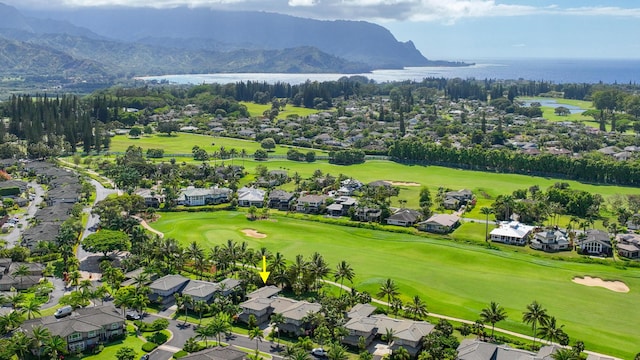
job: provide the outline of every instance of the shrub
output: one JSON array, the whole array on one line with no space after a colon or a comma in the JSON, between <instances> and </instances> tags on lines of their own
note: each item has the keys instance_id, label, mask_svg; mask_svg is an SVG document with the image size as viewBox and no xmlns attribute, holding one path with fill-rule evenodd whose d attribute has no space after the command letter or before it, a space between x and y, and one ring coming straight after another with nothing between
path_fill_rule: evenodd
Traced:
<instances>
[{"instance_id":1,"label":"shrub","mask_svg":"<svg viewBox=\"0 0 640 360\"><path fill-rule=\"evenodd\" d=\"M151 342L147 342L142 345L142 350L146 352L150 352L154 350L158 347L158 344Z\"/></svg>"},{"instance_id":2,"label":"shrub","mask_svg":"<svg viewBox=\"0 0 640 360\"><path fill-rule=\"evenodd\" d=\"M189 354L189 353L183 350L181 350L179 351L173 355L173 358L178 359L183 357Z\"/></svg>"},{"instance_id":3,"label":"shrub","mask_svg":"<svg viewBox=\"0 0 640 360\"><path fill-rule=\"evenodd\" d=\"M151 327L157 331L167 329L169 325L169 321L167 319L161 318L162 319L157 319L152 322Z\"/></svg>"},{"instance_id":4,"label":"shrub","mask_svg":"<svg viewBox=\"0 0 640 360\"><path fill-rule=\"evenodd\" d=\"M161 332L156 332L151 335L146 337L147 341L157 344L161 344L165 343L168 339L168 337L165 333Z\"/></svg>"}]
</instances>

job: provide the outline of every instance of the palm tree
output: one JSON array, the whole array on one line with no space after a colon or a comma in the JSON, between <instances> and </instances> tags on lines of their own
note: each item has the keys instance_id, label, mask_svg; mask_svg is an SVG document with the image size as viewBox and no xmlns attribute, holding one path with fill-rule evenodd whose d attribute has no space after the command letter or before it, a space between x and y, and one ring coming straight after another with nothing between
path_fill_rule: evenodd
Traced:
<instances>
[{"instance_id":1,"label":"palm tree","mask_svg":"<svg viewBox=\"0 0 640 360\"><path fill-rule=\"evenodd\" d=\"M488 241L488 227L489 215L493 213L493 209L485 206L480 209L481 214L485 215L486 216L485 227L485 241L489 242Z\"/></svg>"},{"instance_id":2,"label":"palm tree","mask_svg":"<svg viewBox=\"0 0 640 360\"><path fill-rule=\"evenodd\" d=\"M400 347L392 351L391 359L396 360L410 360L411 358L410 354L409 353L404 347L400 346Z\"/></svg>"},{"instance_id":3,"label":"palm tree","mask_svg":"<svg viewBox=\"0 0 640 360\"><path fill-rule=\"evenodd\" d=\"M391 303L391 299L395 297L399 294L397 285L396 285L394 281L389 278L381 285L380 290L377 294L378 297L385 297L386 295L387 300L387 304L390 310Z\"/></svg>"},{"instance_id":4,"label":"palm tree","mask_svg":"<svg viewBox=\"0 0 640 360\"><path fill-rule=\"evenodd\" d=\"M242 150L241 148L240 155L242 159L242 165L244 168L244 160L247 155L247 153L246 149L243 148Z\"/></svg>"},{"instance_id":5,"label":"palm tree","mask_svg":"<svg viewBox=\"0 0 640 360\"><path fill-rule=\"evenodd\" d=\"M547 339L550 343L555 342L559 342L564 335L564 331L562 329L564 325L558 327L556 321L556 317L552 316L548 318L548 321L539 328L538 335L542 338Z\"/></svg>"},{"instance_id":6,"label":"palm tree","mask_svg":"<svg viewBox=\"0 0 640 360\"><path fill-rule=\"evenodd\" d=\"M29 275L30 272L28 266L27 266L23 264L21 265L19 265L17 269L12 273L12 276L21 278L20 279L20 283L22 286L23 280L23 278L28 275Z\"/></svg>"},{"instance_id":7,"label":"palm tree","mask_svg":"<svg viewBox=\"0 0 640 360\"><path fill-rule=\"evenodd\" d=\"M395 337L395 333L393 329L391 328L385 328L385 334L382 335L382 340L386 341L388 346L390 346L393 341Z\"/></svg>"},{"instance_id":8,"label":"palm tree","mask_svg":"<svg viewBox=\"0 0 640 360\"><path fill-rule=\"evenodd\" d=\"M492 330L491 337L493 338L494 334L495 324L506 319L507 315L505 309L497 303L492 301L487 308L482 309L480 316L483 322L492 324Z\"/></svg>"},{"instance_id":9,"label":"palm tree","mask_svg":"<svg viewBox=\"0 0 640 360\"><path fill-rule=\"evenodd\" d=\"M15 310L20 307L20 305L24 302L25 296L23 293L16 292L8 297L7 299L12 306L13 309Z\"/></svg>"},{"instance_id":10,"label":"palm tree","mask_svg":"<svg viewBox=\"0 0 640 360\"><path fill-rule=\"evenodd\" d=\"M41 315L40 310L40 303L35 300L35 298L30 298L26 303L22 303L21 308L21 312L26 315L27 319L32 319L36 317Z\"/></svg>"},{"instance_id":11,"label":"palm tree","mask_svg":"<svg viewBox=\"0 0 640 360\"><path fill-rule=\"evenodd\" d=\"M533 333L533 344L535 347L536 335L536 329L537 325L546 325L549 318L547 312L537 301L533 301L531 304L527 305L527 310L523 314L523 321L527 324L531 324Z\"/></svg>"},{"instance_id":12,"label":"palm tree","mask_svg":"<svg viewBox=\"0 0 640 360\"><path fill-rule=\"evenodd\" d=\"M71 286L75 286L76 287L75 291L79 290L78 289L79 281L81 277L81 275L79 271L77 270L75 270L70 273L69 274L69 281Z\"/></svg>"},{"instance_id":13,"label":"palm tree","mask_svg":"<svg viewBox=\"0 0 640 360\"><path fill-rule=\"evenodd\" d=\"M51 336L50 330L46 328L41 325L37 325L32 328L31 332L32 344L38 354L39 359L42 352L42 348L44 344Z\"/></svg>"},{"instance_id":14,"label":"palm tree","mask_svg":"<svg viewBox=\"0 0 640 360\"><path fill-rule=\"evenodd\" d=\"M208 347L208 337L216 335L213 333L214 328L210 326L199 326L195 329L195 333L199 336L198 337L205 342L205 348ZM219 342L217 346L220 346Z\"/></svg>"},{"instance_id":15,"label":"palm tree","mask_svg":"<svg viewBox=\"0 0 640 360\"><path fill-rule=\"evenodd\" d=\"M346 261L342 260L337 266L336 270L334 274L334 278L336 281L340 280L340 294L342 294L343 287L343 283L344 279L348 279L351 283L355 275L354 271L351 267Z\"/></svg>"},{"instance_id":16,"label":"palm tree","mask_svg":"<svg viewBox=\"0 0 640 360\"><path fill-rule=\"evenodd\" d=\"M19 359L25 359L25 357L30 348L32 343L32 339L25 334L25 332L20 331L16 331L10 339L11 343L11 349L15 352Z\"/></svg>"},{"instance_id":17,"label":"palm tree","mask_svg":"<svg viewBox=\"0 0 640 360\"><path fill-rule=\"evenodd\" d=\"M329 347L327 352L327 356L329 360L347 360L349 357L347 353L345 348L337 342L333 342Z\"/></svg>"},{"instance_id":18,"label":"palm tree","mask_svg":"<svg viewBox=\"0 0 640 360\"><path fill-rule=\"evenodd\" d=\"M24 319L23 318L19 311L12 311L7 314L0 317L0 327L5 333L15 329L21 325Z\"/></svg>"},{"instance_id":19,"label":"palm tree","mask_svg":"<svg viewBox=\"0 0 640 360\"><path fill-rule=\"evenodd\" d=\"M217 314L207 326L211 327L212 335L217 338L218 345L220 345L221 339L221 334L228 333L231 329L231 317L226 312L221 312Z\"/></svg>"},{"instance_id":20,"label":"palm tree","mask_svg":"<svg viewBox=\"0 0 640 360\"><path fill-rule=\"evenodd\" d=\"M403 303L401 299L397 298L392 298L390 304L391 311L397 319L398 314L402 309L403 311Z\"/></svg>"},{"instance_id":21,"label":"palm tree","mask_svg":"<svg viewBox=\"0 0 640 360\"><path fill-rule=\"evenodd\" d=\"M280 331L280 327L285 321L285 320L284 316L280 313L273 313L271 316L271 326L276 329L277 341L278 348L280 345L279 341Z\"/></svg>"},{"instance_id":22,"label":"palm tree","mask_svg":"<svg viewBox=\"0 0 640 360\"><path fill-rule=\"evenodd\" d=\"M427 307L425 303L421 299L418 295L415 295L411 301L407 303L405 307L407 312L413 315L413 319L416 320L425 316L428 314Z\"/></svg>"},{"instance_id":23,"label":"palm tree","mask_svg":"<svg viewBox=\"0 0 640 360\"><path fill-rule=\"evenodd\" d=\"M250 328L248 335L250 340L256 339L256 348L255 350L256 358L259 352L259 342L261 342L264 336L264 335L263 331L257 326L251 329Z\"/></svg>"},{"instance_id":24,"label":"palm tree","mask_svg":"<svg viewBox=\"0 0 640 360\"><path fill-rule=\"evenodd\" d=\"M202 300L199 300L194 303L194 311L199 314L198 315L199 317L199 321L198 325L201 325L203 313L208 309L208 305L206 301Z\"/></svg>"},{"instance_id":25,"label":"palm tree","mask_svg":"<svg viewBox=\"0 0 640 360\"><path fill-rule=\"evenodd\" d=\"M551 355L552 359L557 360L579 360L580 358L575 352L570 349L567 349L561 348Z\"/></svg>"},{"instance_id":26,"label":"palm tree","mask_svg":"<svg viewBox=\"0 0 640 360\"><path fill-rule=\"evenodd\" d=\"M318 252L314 252L311 257L309 264L310 271L313 275L315 280L314 285L315 289L317 290L319 286L319 281L328 275L329 275L330 271L328 266L322 255L321 256Z\"/></svg>"},{"instance_id":27,"label":"palm tree","mask_svg":"<svg viewBox=\"0 0 640 360\"><path fill-rule=\"evenodd\" d=\"M51 359L58 359L58 355L65 352L67 348L67 344L65 340L60 336L56 335L47 339L44 344L43 350L45 354L49 354L51 357Z\"/></svg>"}]
</instances>

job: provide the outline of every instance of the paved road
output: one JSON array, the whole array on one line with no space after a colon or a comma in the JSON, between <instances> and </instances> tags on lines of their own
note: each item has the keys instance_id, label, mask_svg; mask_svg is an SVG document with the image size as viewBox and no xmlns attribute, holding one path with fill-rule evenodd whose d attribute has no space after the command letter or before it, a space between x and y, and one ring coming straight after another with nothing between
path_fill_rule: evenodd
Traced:
<instances>
[{"instance_id":1,"label":"paved road","mask_svg":"<svg viewBox=\"0 0 640 360\"><path fill-rule=\"evenodd\" d=\"M37 182L33 181L28 183L29 186L33 188L35 192L35 196L34 200L29 203L26 214L21 217L16 226L11 232L3 237L7 243L7 248L11 248L18 244L22 233L25 229L29 227L29 224L27 220L33 217L37 211L41 202L43 201L43 197L45 194L44 190ZM18 226L19 223L22 226Z\"/></svg>"},{"instance_id":2,"label":"paved road","mask_svg":"<svg viewBox=\"0 0 640 360\"><path fill-rule=\"evenodd\" d=\"M151 354L151 358L155 360L167 360L171 359L174 353L183 347L184 343L191 337L196 336L195 329L197 325L189 323L185 325L183 320L176 320L168 319L170 324L168 330L172 332L172 337L167 343L162 345ZM223 337L222 341L226 343L250 349L255 349L256 344L255 340L251 340L246 336L237 334L233 334L229 337ZM259 341L259 351L271 354L274 359L279 360L283 358L277 354L284 350L284 346L277 348L275 343L272 343L267 340ZM161 317L153 314L148 314L144 320L150 322ZM213 337L209 340L215 340Z\"/></svg>"},{"instance_id":3,"label":"paved road","mask_svg":"<svg viewBox=\"0 0 640 360\"><path fill-rule=\"evenodd\" d=\"M98 202L105 199L108 195L120 192L116 189L107 189L98 181L91 179L90 181L96 190L96 197L94 202L90 208L85 208L84 211L89 214L88 220L82 236L82 240L92 233L94 233L88 229L99 223L99 216L92 214L91 211L92 207ZM77 247L76 256L80 262L80 270L92 273L96 273L99 272L99 259L103 256L100 254L92 253L84 250L81 245Z\"/></svg>"}]
</instances>

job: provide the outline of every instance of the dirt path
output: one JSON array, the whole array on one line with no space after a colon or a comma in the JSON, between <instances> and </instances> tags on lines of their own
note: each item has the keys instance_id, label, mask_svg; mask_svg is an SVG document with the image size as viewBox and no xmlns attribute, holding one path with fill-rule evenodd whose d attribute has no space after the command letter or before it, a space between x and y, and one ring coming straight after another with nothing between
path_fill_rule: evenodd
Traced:
<instances>
[{"instance_id":1,"label":"dirt path","mask_svg":"<svg viewBox=\"0 0 640 360\"><path fill-rule=\"evenodd\" d=\"M151 227L144 219L138 217L134 217L140 221L140 225L147 230L157 235L161 238L164 238L164 233L161 232Z\"/></svg>"}]
</instances>

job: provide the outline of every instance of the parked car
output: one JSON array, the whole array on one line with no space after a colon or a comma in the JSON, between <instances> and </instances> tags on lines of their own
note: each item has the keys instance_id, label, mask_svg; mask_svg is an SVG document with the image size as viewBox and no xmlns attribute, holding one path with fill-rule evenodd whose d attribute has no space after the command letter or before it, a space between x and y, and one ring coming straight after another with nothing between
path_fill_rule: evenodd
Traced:
<instances>
[{"instance_id":1,"label":"parked car","mask_svg":"<svg viewBox=\"0 0 640 360\"><path fill-rule=\"evenodd\" d=\"M134 310L131 310L126 312L126 319L129 320L138 320L141 318L138 312Z\"/></svg>"},{"instance_id":2,"label":"parked car","mask_svg":"<svg viewBox=\"0 0 640 360\"><path fill-rule=\"evenodd\" d=\"M312 355L318 357L326 357L327 355L326 351L322 348L313 348L311 352Z\"/></svg>"},{"instance_id":3,"label":"parked car","mask_svg":"<svg viewBox=\"0 0 640 360\"><path fill-rule=\"evenodd\" d=\"M58 309L54 314L54 315L56 318L60 318L65 317L69 315L73 312L73 310L72 306L68 305L67 306L63 306L63 307Z\"/></svg>"},{"instance_id":4,"label":"parked car","mask_svg":"<svg viewBox=\"0 0 640 360\"><path fill-rule=\"evenodd\" d=\"M145 354L141 356L140 359L141 360L149 360L150 356L149 358L149 354Z\"/></svg>"}]
</instances>

